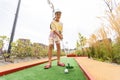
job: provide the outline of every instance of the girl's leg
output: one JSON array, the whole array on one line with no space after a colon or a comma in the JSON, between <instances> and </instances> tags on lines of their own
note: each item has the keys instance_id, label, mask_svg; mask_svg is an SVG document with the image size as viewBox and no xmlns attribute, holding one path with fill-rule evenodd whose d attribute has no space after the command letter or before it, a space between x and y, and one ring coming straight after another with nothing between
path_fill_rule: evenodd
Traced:
<instances>
[{"instance_id":1,"label":"girl's leg","mask_svg":"<svg viewBox=\"0 0 120 80\"><path fill-rule=\"evenodd\" d=\"M65 64L60 62L60 58L61 50L60 43L57 43L56 41L57 51L57 61L58 59L57 63L59 67L60 66L64 67L65 65Z\"/></svg>"},{"instance_id":2,"label":"girl's leg","mask_svg":"<svg viewBox=\"0 0 120 80\"><path fill-rule=\"evenodd\" d=\"M47 65L43 67L46 69L49 69L51 67L52 59L51 61L52 57L52 54L53 44L51 44L49 45L48 54L48 58L49 60Z\"/></svg>"},{"instance_id":3,"label":"girl's leg","mask_svg":"<svg viewBox=\"0 0 120 80\"><path fill-rule=\"evenodd\" d=\"M51 43L49 46L48 53L49 64L50 66L52 62L51 58L52 60L52 53L53 45Z\"/></svg>"},{"instance_id":4,"label":"girl's leg","mask_svg":"<svg viewBox=\"0 0 120 80\"><path fill-rule=\"evenodd\" d=\"M57 58L58 62L57 60L58 64L60 62L60 58L61 50L60 43L56 43L57 49Z\"/></svg>"}]
</instances>

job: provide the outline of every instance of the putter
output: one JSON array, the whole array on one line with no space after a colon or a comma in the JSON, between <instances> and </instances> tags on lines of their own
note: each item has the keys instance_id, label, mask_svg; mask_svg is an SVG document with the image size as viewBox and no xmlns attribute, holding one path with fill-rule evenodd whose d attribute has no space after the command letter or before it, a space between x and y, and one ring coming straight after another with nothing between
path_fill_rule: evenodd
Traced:
<instances>
[{"instance_id":1,"label":"putter","mask_svg":"<svg viewBox=\"0 0 120 80\"><path fill-rule=\"evenodd\" d=\"M74 67L70 65L70 62L69 64L68 59L66 59L67 64L66 69L73 69ZM65 50L63 40L62 41L63 50L66 52L66 58L67 56L67 52Z\"/></svg>"}]
</instances>

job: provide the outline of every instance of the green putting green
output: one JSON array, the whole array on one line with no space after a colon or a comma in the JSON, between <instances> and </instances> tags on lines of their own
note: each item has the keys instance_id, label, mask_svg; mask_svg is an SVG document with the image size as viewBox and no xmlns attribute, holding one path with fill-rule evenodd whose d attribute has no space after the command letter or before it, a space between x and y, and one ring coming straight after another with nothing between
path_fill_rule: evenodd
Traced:
<instances>
[{"instance_id":1,"label":"green putting green","mask_svg":"<svg viewBox=\"0 0 120 80\"><path fill-rule=\"evenodd\" d=\"M34 67L23 70L13 73L0 77L0 80L87 80L86 77L76 62L73 58L61 58L61 61L65 63L67 66L67 63L71 63L69 64L74 67L73 69L69 69L69 73L65 74L64 71L65 67L60 67L56 65L57 61L56 60L52 62L52 67L49 69L44 69L44 67L46 64L47 63L36 66L34 66Z\"/></svg>"}]
</instances>

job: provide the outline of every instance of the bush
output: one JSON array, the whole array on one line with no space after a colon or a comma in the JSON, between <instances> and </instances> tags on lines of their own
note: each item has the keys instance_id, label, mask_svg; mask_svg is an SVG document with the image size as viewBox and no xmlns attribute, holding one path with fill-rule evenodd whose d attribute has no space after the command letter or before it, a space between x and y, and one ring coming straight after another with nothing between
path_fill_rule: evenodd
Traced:
<instances>
[{"instance_id":1,"label":"bush","mask_svg":"<svg viewBox=\"0 0 120 80\"><path fill-rule=\"evenodd\" d=\"M81 56L82 54L80 50L76 50L75 53L77 56Z\"/></svg>"},{"instance_id":2,"label":"bush","mask_svg":"<svg viewBox=\"0 0 120 80\"><path fill-rule=\"evenodd\" d=\"M15 55L20 58L25 58L23 57L31 56L31 44L30 40L17 40L17 41L12 43L11 53Z\"/></svg>"}]
</instances>

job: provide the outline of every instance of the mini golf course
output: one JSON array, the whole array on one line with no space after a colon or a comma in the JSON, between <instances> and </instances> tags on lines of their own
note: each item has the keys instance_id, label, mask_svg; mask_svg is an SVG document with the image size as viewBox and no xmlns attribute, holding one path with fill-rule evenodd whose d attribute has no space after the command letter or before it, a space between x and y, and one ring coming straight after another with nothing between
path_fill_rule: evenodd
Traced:
<instances>
[{"instance_id":1,"label":"mini golf course","mask_svg":"<svg viewBox=\"0 0 120 80\"><path fill-rule=\"evenodd\" d=\"M69 72L68 73L64 73L64 71L66 67L60 67L56 65L57 61L55 59L52 63L52 67L49 69L44 69L44 67L46 64L47 63L42 64L29 68L16 72L6 75L0 77L0 80L87 80L86 76L85 76L83 71L81 69L77 63L74 59L75 58L61 58L61 61L65 63L67 66L67 63L71 63L69 64L74 67L73 69L69 69Z\"/></svg>"}]
</instances>

